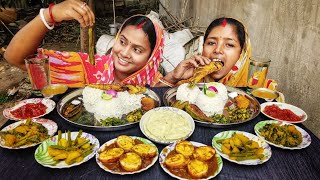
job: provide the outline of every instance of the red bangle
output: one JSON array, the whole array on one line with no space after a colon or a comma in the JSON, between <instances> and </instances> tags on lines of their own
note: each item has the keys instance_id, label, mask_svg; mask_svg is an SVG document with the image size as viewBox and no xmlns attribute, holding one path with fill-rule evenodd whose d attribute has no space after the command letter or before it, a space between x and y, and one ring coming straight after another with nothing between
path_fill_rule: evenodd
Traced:
<instances>
[{"instance_id":1,"label":"red bangle","mask_svg":"<svg viewBox=\"0 0 320 180\"><path fill-rule=\"evenodd\" d=\"M54 25L54 26L58 26L58 25L55 21L52 14L52 8L54 5L55 4L51 3L49 5L49 12L50 18L51 20Z\"/></svg>"}]
</instances>

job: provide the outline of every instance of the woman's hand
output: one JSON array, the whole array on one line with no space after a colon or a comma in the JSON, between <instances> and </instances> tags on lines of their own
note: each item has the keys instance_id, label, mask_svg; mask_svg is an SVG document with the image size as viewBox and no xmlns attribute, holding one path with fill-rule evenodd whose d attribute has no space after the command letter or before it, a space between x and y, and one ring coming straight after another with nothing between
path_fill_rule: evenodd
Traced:
<instances>
[{"instance_id":1,"label":"woman's hand","mask_svg":"<svg viewBox=\"0 0 320 180\"><path fill-rule=\"evenodd\" d=\"M95 18L94 14L87 4L86 3L79 0L67 0L53 6L52 9L52 13L53 17L56 22L61 22L65 20L72 20L74 19L78 21L82 27L92 26L95 22Z\"/></svg>"},{"instance_id":2,"label":"woman's hand","mask_svg":"<svg viewBox=\"0 0 320 180\"><path fill-rule=\"evenodd\" d=\"M202 65L203 66L208 64L212 61L208 58L200 55L196 55L192 57L192 58L181 61L175 69L171 72L172 74L172 79L171 81L176 83L178 81L190 78L194 73L195 69L200 65Z\"/></svg>"}]
</instances>

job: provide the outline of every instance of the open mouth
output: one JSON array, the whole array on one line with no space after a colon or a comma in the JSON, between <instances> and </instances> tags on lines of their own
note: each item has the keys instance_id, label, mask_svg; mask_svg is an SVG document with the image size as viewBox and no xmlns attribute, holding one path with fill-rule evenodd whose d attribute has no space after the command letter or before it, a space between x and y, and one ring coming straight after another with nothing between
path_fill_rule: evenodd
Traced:
<instances>
[{"instance_id":1,"label":"open mouth","mask_svg":"<svg viewBox=\"0 0 320 180\"><path fill-rule=\"evenodd\" d=\"M219 62L221 62L224 67L224 62L220 59L216 58L213 58L212 61Z\"/></svg>"}]
</instances>

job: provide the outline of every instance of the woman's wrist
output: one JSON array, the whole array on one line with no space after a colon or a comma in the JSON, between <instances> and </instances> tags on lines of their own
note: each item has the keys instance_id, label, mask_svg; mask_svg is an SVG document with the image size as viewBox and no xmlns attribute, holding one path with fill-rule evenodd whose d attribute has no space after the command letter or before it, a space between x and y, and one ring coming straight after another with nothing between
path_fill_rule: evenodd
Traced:
<instances>
[{"instance_id":1,"label":"woman's wrist","mask_svg":"<svg viewBox=\"0 0 320 180\"><path fill-rule=\"evenodd\" d=\"M49 12L49 8L44 8L43 15L44 13L44 17L46 21L49 25L53 25L53 21L52 23Z\"/></svg>"},{"instance_id":2,"label":"woman's wrist","mask_svg":"<svg viewBox=\"0 0 320 180\"><path fill-rule=\"evenodd\" d=\"M165 77L164 75L163 79L172 84L175 84L180 80L175 78L173 73L175 72L173 71L169 72Z\"/></svg>"},{"instance_id":3,"label":"woman's wrist","mask_svg":"<svg viewBox=\"0 0 320 180\"><path fill-rule=\"evenodd\" d=\"M40 18L45 26L48 28L46 29L52 30L54 28L54 24L51 22L48 8L42 8L41 10L40 8L39 16L40 14Z\"/></svg>"}]
</instances>

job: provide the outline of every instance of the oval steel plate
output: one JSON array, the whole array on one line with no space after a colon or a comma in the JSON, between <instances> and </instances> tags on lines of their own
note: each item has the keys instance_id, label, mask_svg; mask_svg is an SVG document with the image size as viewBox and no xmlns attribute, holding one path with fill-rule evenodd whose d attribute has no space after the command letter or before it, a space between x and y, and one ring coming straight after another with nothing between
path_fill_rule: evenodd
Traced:
<instances>
[{"instance_id":1,"label":"oval steel plate","mask_svg":"<svg viewBox=\"0 0 320 180\"><path fill-rule=\"evenodd\" d=\"M81 124L74 122L66 118L62 115L62 111L65 104L76 97L82 97L82 93L83 89L77 89L64 96L57 104L57 111L61 117L69 123L73 125L77 126L84 129L98 131L113 131L125 129L129 128L133 126L137 126L139 123L140 122L128 123L123 125L115 126L93 126ZM145 94L159 102L157 104L159 107L161 104L159 96L153 91L149 89L147 89L147 91L143 94Z\"/></svg>"},{"instance_id":2,"label":"oval steel plate","mask_svg":"<svg viewBox=\"0 0 320 180\"><path fill-rule=\"evenodd\" d=\"M205 122L197 120L193 120L195 121L197 125L208 127L218 128L222 128L229 127L235 125L244 123L249 121L255 118L260 112L260 104L257 99L238 88L230 87L226 86L228 93L235 92L236 92L241 95L245 95L250 101L250 104L251 108L250 108L253 112L250 117L250 118L244 121L233 123L225 124L215 123ZM174 87L169 89L164 93L163 97L163 101L165 106L171 106L171 105L176 99L176 94L178 87ZM202 83L200 83L196 85L201 89L202 89L204 84Z\"/></svg>"}]
</instances>

